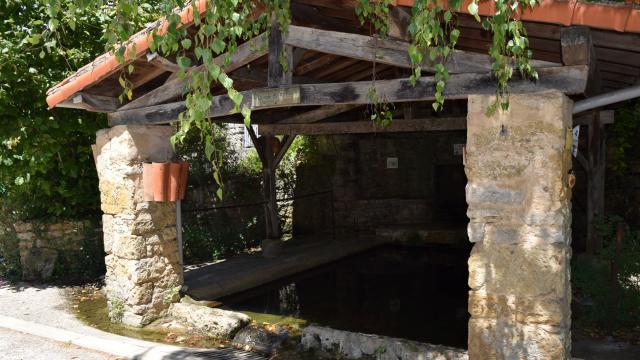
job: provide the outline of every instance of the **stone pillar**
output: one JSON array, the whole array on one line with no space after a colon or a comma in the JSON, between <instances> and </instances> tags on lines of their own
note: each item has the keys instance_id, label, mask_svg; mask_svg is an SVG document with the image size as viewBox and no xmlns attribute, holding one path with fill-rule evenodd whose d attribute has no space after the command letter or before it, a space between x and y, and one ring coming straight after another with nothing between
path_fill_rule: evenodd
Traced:
<instances>
[{"instance_id":1,"label":"stone pillar","mask_svg":"<svg viewBox=\"0 0 640 360\"><path fill-rule=\"evenodd\" d=\"M466 192L470 222L468 228L470 241L475 243L469 259L469 310L470 314L468 346L470 359L570 359L570 322L571 192L567 184L568 173L571 167L570 138L572 101L561 93L553 91L511 96L509 110L486 116L486 109L494 100L493 96L469 96L467 145L465 170L468 178Z\"/></svg>"},{"instance_id":2,"label":"stone pillar","mask_svg":"<svg viewBox=\"0 0 640 360\"><path fill-rule=\"evenodd\" d=\"M105 259L107 271L105 280L111 320L134 326L142 326L162 315L177 295L176 289L182 284L182 267L179 263L176 235L176 218L175 203L144 202L143 197L142 164L146 161L161 162L171 160L175 155L169 141L173 129L167 126L117 126L101 130L97 134L97 166L103 216Z\"/></svg>"}]
</instances>

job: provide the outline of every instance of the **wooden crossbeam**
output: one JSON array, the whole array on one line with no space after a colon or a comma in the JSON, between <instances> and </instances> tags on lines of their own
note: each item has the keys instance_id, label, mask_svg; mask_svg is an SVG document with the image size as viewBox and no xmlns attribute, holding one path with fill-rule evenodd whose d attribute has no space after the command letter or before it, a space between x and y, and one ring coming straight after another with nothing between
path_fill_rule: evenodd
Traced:
<instances>
[{"instance_id":1,"label":"wooden crossbeam","mask_svg":"<svg viewBox=\"0 0 640 360\"><path fill-rule=\"evenodd\" d=\"M578 114L573 116L573 125L589 126L593 124L594 120L593 113L589 112ZM601 110L599 120L601 124L606 125L613 124L615 119L614 120L614 116L615 110Z\"/></svg>"},{"instance_id":2,"label":"wooden crossbeam","mask_svg":"<svg viewBox=\"0 0 640 360\"><path fill-rule=\"evenodd\" d=\"M357 105L347 104L346 105L326 106L287 118L280 121L278 123L289 124L296 124L311 123L323 120L332 116L334 116L356 108L361 105Z\"/></svg>"},{"instance_id":3,"label":"wooden crossbeam","mask_svg":"<svg viewBox=\"0 0 640 360\"><path fill-rule=\"evenodd\" d=\"M385 64L399 67L408 68L412 67L408 52L409 43L390 39L382 39L374 37L356 34L316 29L291 25L285 42L289 45L325 53ZM445 65L450 73L490 72L492 60L488 55L460 50L455 50L450 55ZM533 60L531 65L535 68L540 68L558 66L559 64L543 61ZM431 72L435 71L435 63L426 59L421 66L423 70Z\"/></svg>"},{"instance_id":4,"label":"wooden crossbeam","mask_svg":"<svg viewBox=\"0 0 640 360\"><path fill-rule=\"evenodd\" d=\"M378 125L371 121L333 122L302 124L265 124L260 126L260 133L266 135L316 135L339 134L389 133L408 132L439 131L443 131L462 130L466 129L466 123L467 119L464 117L455 117L453 118L433 118L406 120L400 119L394 120L386 128Z\"/></svg>"},{"instance_id":5,"label":"wooden crossbeam","mask_svg":"<svg viewBox=\"0 0 640 360\"><path fill-rule=\"evenodd\" d=\"M261 109L302 106L315 106L353 104L369 104L373 102L370 96L371 88L375 89L378 98L388 102L433 101L435 97L435 78L430 76L420 78L414 87L408 79L400 79L337 83L296 85L271 89L256 89L242 92L243 98L242 105L254 109ZM511 93L526 93L550 89L554 89L570 95L583 93L586 87L588 67L581 65L538 69L539 79L536 83L525 79L513 79L510 84ZM110 114L111 125L126 124L156 124L174 122L180 113L186 110L186 104L183 101L137 109L120 111ZM450 76L443 94L447 99L465 99L472 94L495 94L496 82L491 74L484 74L454 74ZM217 117L237 113L232 100L225 94L213 98L208 117Z\"/></svg>"},{"instance_id":6,"label":"wooden crossbeam","mask_svg":"<svg viewBox=\"0 0 640 360\"><path fill-rule=\"evenodd\" d=\"M268 50L267 34L264 33L238 46L237 48L230 56L226 53L219 56L214 59L214 63L220 65L225 72L230 72L243 66L267 54ZM174 99L180 97L183 93L187 84L188 79L175 78L135 100L122 107L122 110L141 108L166 102ZM192 71L205 71L204 64L194 68ZM228 62L224 61L228 58Z\"/></svg>"}]
</instances>

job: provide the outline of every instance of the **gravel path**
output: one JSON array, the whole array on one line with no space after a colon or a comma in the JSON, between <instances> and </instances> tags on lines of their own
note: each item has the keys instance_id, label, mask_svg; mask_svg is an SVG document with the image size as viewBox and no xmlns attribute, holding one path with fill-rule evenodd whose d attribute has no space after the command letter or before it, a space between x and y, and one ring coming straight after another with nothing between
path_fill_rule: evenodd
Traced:
<instances>
[{"instance_id":1,"label":"gravel path","mask_svg":"<svg viewBox=\"0 0 640 360\"><path fill-rule=\"evenodd\" d=\"M119 358L113 356L78 347L76 346L49 340L36 336L21 333L0 328L0 357L5 360L70 360L74 359L83 360L115 360Z\"/></svg>"}]
</instances>

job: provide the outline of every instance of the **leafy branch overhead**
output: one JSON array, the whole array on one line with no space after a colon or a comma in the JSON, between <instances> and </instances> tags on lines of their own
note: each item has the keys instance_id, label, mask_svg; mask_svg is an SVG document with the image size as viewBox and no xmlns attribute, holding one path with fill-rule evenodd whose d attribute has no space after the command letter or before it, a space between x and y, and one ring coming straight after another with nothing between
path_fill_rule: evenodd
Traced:
<instances>
[{"instance_id":1,"label":"leafy branch overhead","mask_svg":"<svg viewBox=\"0 0 640 360\"><path fill-rule=\"evenodd\" d=\"M178 75L189 83L186 92L186 111L179 115L179 128L172 140L174 144L183 142L187 133L194 128L198 129L208 159L218 168L220 152L215 142L216 125L206 119L212 103L212 87L217 84L221 85L235 105L235 110L244 115L245 125L250 126L252 109L243 104L243 95L234 88L233 80L224 72L224 64L215 59L225 53L226 64L238 45L277 25L285 35L291 22L290 0L206 0L189 2L185 0L159 0L142 2L135 0L117 0L110 16L109 26L104 37L121 62L130 63L130 59L135 58L136 48L126 41L138 30L136 26L142 14L151 9L166 19L165 25L152 31L151 50L167 56L174 55L180 70ZM409 30L412 39L408 54L413 66L411 80L414 85L421 74L421 63L430 62L435 70L435 110L442 109L445 99L443 95L449 75L446 65L449 56L455 48L460 33L455 18L463 0L451 0L446 7L441 0L415 0ZM492 68L497 84L497 101L493 109L508 107L508 82L513 75L514 66L526 77L536 78L537 74L530 65L531 53L523 24L515 17L520 10L536 5L536 0L495 0L496 15L482 19L478 15L478 0L473 0L466 9L494 35L489 53L493 61ZM50 5L47 32L75 26L78 9L100 8L104 0L45 0ZM388 35L391 0L359 0L355 11L362 24L366 24L382 38ZM122 72L120 80L123 90L121 98L131 99L133 94L126 76L134 70L129 64ZM193 10L195 26L189 29L184 27L178 10L189 7ZM288 62L281 57L277 60L286 68ZM191 71L196 64L203 71Z\"/></svg>"}]
</instances>

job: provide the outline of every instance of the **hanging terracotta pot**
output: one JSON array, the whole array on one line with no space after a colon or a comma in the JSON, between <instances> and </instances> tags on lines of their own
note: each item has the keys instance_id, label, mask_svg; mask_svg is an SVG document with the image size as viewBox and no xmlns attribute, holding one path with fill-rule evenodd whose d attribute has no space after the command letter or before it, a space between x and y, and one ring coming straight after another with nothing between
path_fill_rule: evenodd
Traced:
<instances>
[{"instance_id":1,"label":"hanging terracotta pot","mask_svg":"<svg viewBox=\"0 0 640 360\"><path fill-rule=\"evenodd\" d=\"M182 167L180 162L173 162L169 164L169 175L168 198L169 201L175 201L179 200L180 188L181 171L181 167Z\"/></svg>"},{"instance_id":2,"label":"hanging terracotta pot","mask_svg":"<svg viewBox=\"0 0 640 360\"><path fill-rule=\"evenodd\" d=\"M179 200L183 200L185 196L186 188L187 184L189 167L189 163L185 162L186 161L181 161L180 163L181 165L180 170L180 179Z\"/></svg>"},{"instance_id":3,"label":"hanging terracotta pot","mask_svg":"<svg viewBox=\"0 0 640 360\"><path fill-rule=\"evenodd\" d=\"M161 201L161 202L169 200L169 195L170 163L152 163L151 173L153 193L154 197L154 201Z\"/></svg>"},{"instance_id":4,"label":"hanging terracotta pot","mask_svg":"<svg viewBox=\"0 0 640 360\"><path fill-rule=\"evenodd\" d=\"M154 201L153 185L152 170L152 163L143 163L143 200L148 202L149 201Z\"/></svg>"}]
</instances>

